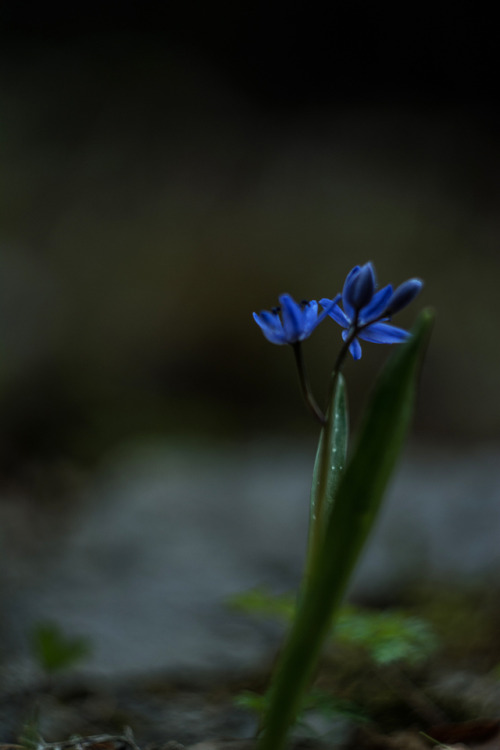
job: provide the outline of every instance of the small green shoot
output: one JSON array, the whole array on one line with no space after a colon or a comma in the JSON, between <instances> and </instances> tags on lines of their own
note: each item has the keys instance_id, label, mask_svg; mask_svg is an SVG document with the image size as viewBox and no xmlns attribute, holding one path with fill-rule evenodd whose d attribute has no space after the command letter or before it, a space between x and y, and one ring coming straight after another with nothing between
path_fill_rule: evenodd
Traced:
<instances>
[{"instance_id":1,"label":"small green shoot","mask_svg":"<svg viewBox=\"0 0 500 750\"><path fill-rule=\"evenodd\" d=\"M39 730L39 715L38 708L35 708L32 713L31 717L25 721L24 725L22 726L18 740L20 746L26 750L37 750L42 742Z\"/></svg>"},{"instance_id":2,"label":"small green shoot","mask_svg":"<svg viewBox=\"0 0 500 750\"><path fill-rule=\"evenodd\" d=\"M91 649L89 640L84 637L68 637L55 622L47 621L36 624L31 635L31 646L33 655L44 672L49 675L71 669L89 656Z\"/></svg>"},{"instance_id":3,"label":"small green shoot","mask_svg":"<svg viewBox=\"0 0 500 750\"><path fill-rule=\"evenodd\" d=\"M344 605L340 610L334 628L332 624L328 638L329 643L364 650L370 660L378 666L396 662L414 665L428 658L438 646L438 640L430 624L425 620L398 609L379 611L368 610L350 605ZM292 623L296 612L295 597L289 594L274 595L264 589L254 589L231 597L228 603L234 609L253 615L280 620L286 623Z\"/></svg>"}]
</instances>

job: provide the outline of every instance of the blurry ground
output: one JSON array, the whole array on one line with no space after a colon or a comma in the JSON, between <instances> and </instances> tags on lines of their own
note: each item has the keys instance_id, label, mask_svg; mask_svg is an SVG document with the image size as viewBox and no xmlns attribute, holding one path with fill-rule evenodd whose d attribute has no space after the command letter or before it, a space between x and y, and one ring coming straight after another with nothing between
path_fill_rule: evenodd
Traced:
<instances>
[{"instance_id":1,"label":"blurry ground","mask_svg":"<svg viewBox=\"0 0 500 750\"><path fill-rule=\"evenodd\" d=\"M230 595L261 585L277 592L295 589L300 579L306 540L310 467L315 446L280 442L249 444L245 447L187 447L183 450L167 444L129 446L80 487L69 505L62 499L41 505L13 488L0 502L0 540L2 552L2 638L5 659L10 665L21 664L26 653L27 633L36 622L54 618L66 631L88 635L95 648L85 667L92 673L112 675L150 672L158 669L246 667L266 659L278 642L280 630L261 630L252 623L227 611L223 603ZM398 602L410 588L431 584L496 585L500 563L500 480L497 469L498 444L475 451L449 452L434 446L433 451L415 446L398 473L379 524L352 584L354 598L367 602Z\"/></svg>"},{"instance_id":2,"label":"blurry ground","mask_svg":"<svg viewBox=\"0 0 500 750\"><path fill-rule=\"evenodd\" d=\"M314 446L272 441L236 447L132 445L116 454L96 475L82 480L71 504L38 505L19 491L4 493L0 509L2 559L2 682L7 702L5 731L12 739L40 694L43 720L47 735L56 739L66 732L121 731L122 724L131 724L142 742L169 738L189 742L209 736L250 737L253 725L248 714L232 708L232 695L243 687L262 690L284 630L281 625L232 611L225 606L228 596L261 585L278 593L296 588L299 580L305 541L309 471ZM418 686L431 684L438 715L455 721L485 715L496 717L497 673L500 656L496 635L500 621L495 593L499 567L500 489L497 468L498 446L493 444L478 450L449 451L412 445L395 480L380 522L355 579L350 596L370 604L404 603L437 627L445 649L414 677ZM390 672L379 682L366 662L334 660L331 668L334 691L368 703L376 725L388 731L415 724L421 728L438 722L414 706ZM83 635L90 640L91 655L63 681L42 689L40 671L29 644L34 626L50 619L70 636ZM337 724L322 729L345 736L345 720ZM180 729L178 720L191 728L190 710L196 713L198 729ZM385 683L394 684L385 698Z\"/></svg>"}]
</instances>

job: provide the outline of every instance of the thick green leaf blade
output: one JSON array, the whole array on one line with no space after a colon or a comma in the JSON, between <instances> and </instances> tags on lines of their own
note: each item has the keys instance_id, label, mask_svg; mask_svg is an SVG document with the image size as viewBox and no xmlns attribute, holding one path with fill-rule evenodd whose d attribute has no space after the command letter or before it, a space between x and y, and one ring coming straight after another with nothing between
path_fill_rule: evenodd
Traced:
<instances>
[{"instance_id":1,"label":"thick green leaf blade","mask_svg":"<svg viewBox=\"0 0 500 750\"><path fill-rule=\"evenodd\" d=\"M365 415L352 456L342 476L326 532L325 544L319 564L329 570L336 587L345 586L378 513L383 496L401 451L411 421L420 366L429 338L433 321L433 313L425 310L420 316L414 329L412 338L396 350L388 361L377 382L372 398Z\"/></svg>"},{"instance_id":2,"label":"thick green leaf blade","mask_svg":"<svg viewBox=\"0 0 500 750\"><path fill-rule=\"evenodd\" d=\"M428 342L434 315L429 311L424 311L419 317L411 338L394 352L378 380L360 432L355 450L341 478L325 532L325 537L302 596L297 616L282 654L271 690L271 704L264 723L264 731L257 750L282 750L285 744L288 727L293 723L300 705L301 697L309 682L318 659L323 642L329 631L333 616L344 595L350 576L378 512L386 486L401 450L402 444L410 423L420 365Z\"/></svg>"},{"instance_id":3,"label":"thick green leaf blade","mask_svg":"<svg viewBox=\"0 0 500 750\"><path fill-rule=\"evenodd\" d=\"M341 373L334 377L332 393L327 412L327 420L321 431L317 450L313 475L310 503L310 519L308 553L309 551L308 568L309 570L319 549L326 525L333 506L335 496L342 472L346 463L349 428L345 382Z\"/></svg>"}]
</instances>

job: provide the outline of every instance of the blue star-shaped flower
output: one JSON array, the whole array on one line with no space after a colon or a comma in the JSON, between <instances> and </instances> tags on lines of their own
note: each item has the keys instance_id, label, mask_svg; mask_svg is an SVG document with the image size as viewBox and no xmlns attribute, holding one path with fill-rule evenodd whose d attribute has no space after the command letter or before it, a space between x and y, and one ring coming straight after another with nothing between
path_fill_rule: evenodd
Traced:
<instances>
[{"instance_id":1,"label":"blue star-shaped flower","mask_svg":"<svg viewBox=\"0 0 500 750\"><path fill-rule=\"evenodd\" d=\"M258 314L253 312L254 319L261 329L264 335L273 344L295 344L309 337L316 327L324 320L340 298L339 294L334 300L322 301L324 309L318 316L318 303L314 300L297 303L289 294L284 294L279 297L280 307L274 308L270 311L262 311Z\"/></svg>"},{"instance_id":2,"label":"blue star-shaped flower","mask_svg":"<svg viewBox=\"0 0 500 750\"><path fill-rule=\"evenodd\" d=\"M386 323L394 314L409 304L424 285L420 279L411 279L403 283L394 291L390 284L376 292L376 281L374 269L370 262L362 266L355 266L346 277L342 294L343 309L337 304L332 305L332 300L324 298L319 301L324 309L338 323L345 329L342 333L343 340L352 339L348 349L355 360L361 359L362 351L358 338L375 343L390 344L399 343L407 339L410 335L408 331Z\"/></svg>"}]
</instances>

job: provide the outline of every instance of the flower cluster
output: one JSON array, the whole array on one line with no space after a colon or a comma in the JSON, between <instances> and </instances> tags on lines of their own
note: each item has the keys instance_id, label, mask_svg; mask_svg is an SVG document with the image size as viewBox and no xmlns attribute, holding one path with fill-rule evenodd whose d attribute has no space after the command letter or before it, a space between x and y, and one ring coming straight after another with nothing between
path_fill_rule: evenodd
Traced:
<instances>
[{"instance_id":1,"label":"flower cluster","mask_svg":"<svg viewBox=\"0 0 500 750\"><path fill-rule=\"evenodd\" d=\"M388 323L392 316L408 305L419 292L423 284L419 279L411 279L403 283L394 291L390 284L376 292L376 281L374 269L370 262L362 266L355 266L346 277L342 293L343 310L338 303L331 306L332 300L325 298L320 301L323 308L329 310L329 315L344 328L342 335L344 341L349 341L349 351L355 360L361 359L362 352L358 338L375 343L388 344L399 343L407 339L410 335L406 330L399 328Z\"/></svg>"},{"instance_id":2,"label":"flower cluster","mask_svg":"<svg viewBox=\"0 0 500 750\"><path fill-rule=\"evenodd\" d=\"M285 294L280 297L280 307L254 315L255 320L268 340L276 344L295 344L309 337L314 330L325 317L329 316L343 328L342 336L355 360L360 359L362 352L359 339L375 343L390 344L402 342L410 336L408 332L389 323L393 315L408 305L420 291L423 285L421 280L414 278L403 283L394 291L392 286L388 285L377 291L375 272L372 264L368 263L363 266L355 266L346 277L342 293L332 299L324 298L319 301L324 310L318 316L318 303L315 301L296 303L290 295Z\"/></svg>"}]
</instances>

